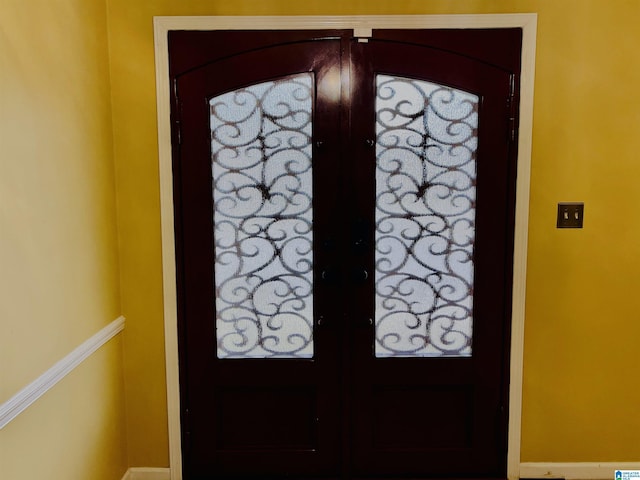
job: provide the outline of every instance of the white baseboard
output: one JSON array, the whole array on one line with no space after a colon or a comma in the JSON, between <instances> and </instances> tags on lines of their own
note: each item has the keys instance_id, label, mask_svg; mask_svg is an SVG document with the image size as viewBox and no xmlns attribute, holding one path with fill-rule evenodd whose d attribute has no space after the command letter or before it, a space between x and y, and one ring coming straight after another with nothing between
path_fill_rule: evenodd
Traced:
<instances>
[{"instance_id":1,"label":"white baseboard","mask_svg":"<svg viewBox=\"0 0 640 480\"><path fill-rule=\"evenodd\" d=\"M616 470L640 470L640 462L588 462L566 463L526 462L520 464L520 478L564 478L568 480L614 480Z\"/></svg>"},{"instance_id":2,"label":"white baseboard","mask_svg":"<svg viewBox=\"0 0 640 480\"><path fill-rule=\"evenodd\" d=\"M170 468L146 468L132 467L134 468L129 468L122 479L123 480L171 480L170 472Z\"/></svg>"},{"instance_id":3,"label":"white baseboard","mask_svg":"<svg viewBox=\"0 0 640 480\"><path fill-rule=\"evenodd\" d=\"M55 385L93 353L117 334L124 329L125 318L120 316L84 342L70 353L0 406L0 430Z\"/></svg>"}]
</instances>

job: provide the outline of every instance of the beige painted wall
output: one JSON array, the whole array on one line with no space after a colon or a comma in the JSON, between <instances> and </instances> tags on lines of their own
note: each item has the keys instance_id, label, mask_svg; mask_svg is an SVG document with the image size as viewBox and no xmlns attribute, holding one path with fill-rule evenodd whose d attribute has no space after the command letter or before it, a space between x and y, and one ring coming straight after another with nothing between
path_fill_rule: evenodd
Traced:
<instances>
[{"instance_id":1,"label":"beige painted wall","mask_svg":"<svg viewBox=\"0 0 640 480\"><path fill-rule=\"evenodd\" d=\"M639 104L636 93L640 82L640 56L636 55L640 39L640 3L636 0L445 0L237 0L230 2L218 0L108 0L117 190L120 218L122 305L128 322L125 340L129 454L131 465L168 465L164 370L159 201L152 22L153 15L417 14L538 12L539 18L528 273L522 454L522 461L639 461L640 395L638 343L640 338L640 315L634 301L640 277L640 227L636 221L640 203L640 190L635 186L640 174ZM555 229L555 204L559 201L585 201L585 229L569 231Z\"/></svg>"},{"instance_id":2,"label":"beige painted wall","mask_svg":"<svg viewBox=\"0 0 640 480\"><path fill-rule=\"evenodd\" d=\"M120 314L119 281L106 12L105 0L2 0L0 11L0 321L0 403L4 402ZM120 479L126 467L126 447L121 340L115 339L0 432L0 479Z\"/></svg>"}]
</instances>

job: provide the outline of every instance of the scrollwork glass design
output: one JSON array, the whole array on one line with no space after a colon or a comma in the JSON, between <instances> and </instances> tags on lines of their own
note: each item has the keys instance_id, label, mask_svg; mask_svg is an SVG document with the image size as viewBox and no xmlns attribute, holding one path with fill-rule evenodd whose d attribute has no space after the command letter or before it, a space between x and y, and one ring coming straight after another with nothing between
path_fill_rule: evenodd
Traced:
<instances>
[{"instance_id":1,"label":"scrollwork glass design","mask_svg":"<svg viewBox=\"0 0 640 480\"><path fill-rule=\"evenodd\" d=\"M475 231L475 207L476 161L479 96L440 85L408 78L376 75L376 118L376 249L375 256L376 274L375 353L377 357L400 356L470 356L472 348L473 258Z\"/></svg>"},{"instance_id":2,"label":"scrollwork glass design","mask_svg":"<svg viewBox=\"0 0 640 480\"><path fill-rule=\"evenodd\" d=\"M311 154L313 79L312 74L304 73L250 86L214 97L210 101L210 119L213 181L217 352L218 358L313 357L312 234L312 175Z\"/></svg>"}]
</instances>

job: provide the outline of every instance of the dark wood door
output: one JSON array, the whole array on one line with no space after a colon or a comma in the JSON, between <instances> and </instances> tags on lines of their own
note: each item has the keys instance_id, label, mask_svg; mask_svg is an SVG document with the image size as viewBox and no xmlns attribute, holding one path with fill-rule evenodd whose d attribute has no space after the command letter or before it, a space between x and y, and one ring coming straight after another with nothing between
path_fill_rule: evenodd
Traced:
<instances>
[{"instance_id":1,"label":"dark wood door","mask_svg":"<svg viewBox=\"0 0 640 480\"><path fill-rule=\"evenodd\" d=\"M365 40L354 39L351 31L219 32L171 32L169 40L173 94L174 186L178 274L179 334L184 478L363 478L506 477L508 360L515 187L515 134L520 42L519 30L457 31L382 31Z\"/></svg>"},{"instance_id":2,"label":"dark wood door","mask_svg":"<svg viewBox=\"0 0 640 480\"><path fill-rule=\"evenodd\" d=\"M359 162L353 169L358 201L355 216L368 226L366 244L375 247L362 249L356 255L366 271L375 273L357 287L359 302L351 314L354 319L352 370L352 459L355 476L391 475L480 477L506 475L506 444L508 361L515 163L510 137L514 115L510 111L516 71L496 64L502 60L476 54L470 50L486 47L495 32L432 32L374 31L371 41L355 45L356 70L353 109L363 121L354 122L352 147ZM501 45L518 45L519 33L510 30L492 52L501 50ZM385 325L395 322L396 330ZM519 61L513 56L511 67Z\"/></svg>"}]
</instances>

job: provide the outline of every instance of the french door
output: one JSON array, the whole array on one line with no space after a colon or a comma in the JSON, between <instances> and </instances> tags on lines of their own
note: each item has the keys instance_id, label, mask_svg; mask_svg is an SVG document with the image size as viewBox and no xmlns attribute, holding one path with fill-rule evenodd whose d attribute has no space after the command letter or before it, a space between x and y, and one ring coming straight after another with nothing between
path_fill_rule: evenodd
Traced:
<instances>
[{"instance_id":1,"label":"french door","mask_svg":"<svg viewBox=\"0 0 640 480\"><path fill-rule=\"evenodd\" d=\"M354 38L352 31L173 32L169 33L178 288L183 457L185 478L506 478L509 342L515 190L515 141L521 34L519 29L499 30L374 30L370 39Z\"/></svg>"}]
</instances>

